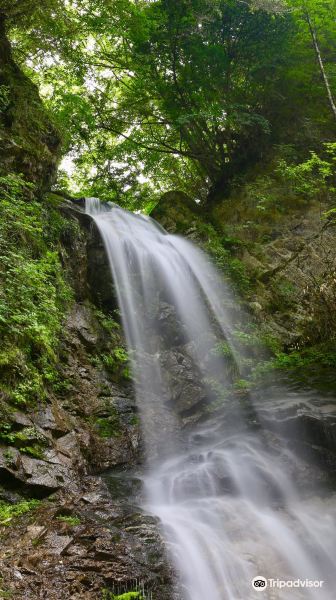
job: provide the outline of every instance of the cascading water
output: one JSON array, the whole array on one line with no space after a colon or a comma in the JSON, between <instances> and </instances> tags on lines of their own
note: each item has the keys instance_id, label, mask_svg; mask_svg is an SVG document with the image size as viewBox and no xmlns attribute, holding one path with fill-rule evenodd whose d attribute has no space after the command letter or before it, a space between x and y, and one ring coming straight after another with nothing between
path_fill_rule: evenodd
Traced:
<instances>
[{"instance_id":1,"label":"cascading water","mask_svg":"<svg viewBox=\"0 0 336 600\"><path fill-rule=\"evenodd\" d=\"M233 303L230 293L203 254L188 241L168 234L149 218L127 212L115 206L101 205L97 199L86 199L86 211L95 221L103 239L114 280L135 377L137 399L147 451L148 468L145 476L146 508L159 517L180 581L180 597L186 600L247 600L262 597L269 600L306 599L332 600L336 594L336 563L335 506L331 496L300 490L296 482L300 461L283 444L270 442L270 435L256 424L258 417L252 406L233 406L224 393L230 386L229 362L213 351L220 343L229 348L231 368L239 369L239 356L235 349L229 312L224 305ZM281 582L268 582L268 588L252 587L252 580L259 576Z\"/></svg>"}]
</instances>

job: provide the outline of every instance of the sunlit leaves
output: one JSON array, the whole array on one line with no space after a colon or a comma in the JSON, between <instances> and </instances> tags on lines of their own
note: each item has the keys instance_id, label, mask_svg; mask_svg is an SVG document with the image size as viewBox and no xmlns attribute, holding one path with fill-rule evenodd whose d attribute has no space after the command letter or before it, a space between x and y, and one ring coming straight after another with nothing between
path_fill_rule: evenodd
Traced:
<instances>
[{"instance_id":1,"label":"sunlit leaves","mask_svg":"<svg viewBox=\"0 0 336 600\"><path fill-rule=\"evenodd\" d=\"M72 151L77 167L73 180L87 193L94 193L132 206L162 191L173 187L184 190L199 199L205 198L211 186L223 190L232 177L243 172L267 154L274 143L288 143L289 135L303 148L308 135L310 147L314 147L312 140L320 135L320 128L328 130L327 104L302 9L305 4L311 12L324 54L328 73L334 86L335 39L332 35L336 0L248 0L244 3L233 0L137 0L47 0L41 16L38 0L25 0L21 5L26 12L30 5L33 16L24 30L19 18L12 32L17 59L24 60L30 74L39 85L47 105L63 131L64 151Z\"/></svg>"}]
</instances>

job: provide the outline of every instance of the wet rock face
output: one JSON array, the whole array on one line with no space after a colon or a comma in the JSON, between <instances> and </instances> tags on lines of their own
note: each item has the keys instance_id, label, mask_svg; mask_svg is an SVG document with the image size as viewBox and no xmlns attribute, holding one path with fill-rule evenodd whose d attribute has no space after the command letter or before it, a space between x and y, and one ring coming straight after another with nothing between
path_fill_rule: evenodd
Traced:
<instances>
[{"instance_id":1,"label":"wet rock face","mask_svg":"<svg viewBox=\"0 0 336 600\"><path fill-rule=\"evenodd\" d=\"M60 493L47 504L41 506L30 519L21 518L14 529L0 528L1 542L0 554L2 585L16 596L30 600L45 598L52 600L95 600L101 598L103 589L118 593L133 591L139 585L152 594L153 598L159 600L179 600L172 587L173 576L165 558L165 552L156 519L134 511L129 498L113 498L102 480L97 478L89 478L78 494Z\"/></svg>"},{"instance_id":2,"label":"wet rock face","mask_svg":"<svg viewBox=\"0 0 336 600\"><path fill-rule=\"evenodd\" d=\"M0 472L12 487L21 489L25 488L39 497L43 497L58 489L65 489L75 491L79 489L81 477L93 471L101 471L115 466L126 465L130 466L138 459L139 443L139 429L135 406L129 383L120 384L110 380L107 373L93 365L92 361L104 344L102 337L106 333L101 331L89 305L74 304L65 325L61 370L66 385L62 396L50 398L47 404L39 406L27 414L17 411L12 418L16 432L21 434L15 442L17 447L11 446L0 448ZM26 454L30 446L38 447L38 455ZM112 418L112 426L106 430L100 431L102 424L109 423Z\"/></svg>"},{"instance_id":3,"label":"wet rock face","mask_svg":"<svg viewBox=\"0 0 336 600\"><path fill-rule=\"evenodd\" d=\"M41 498L48 497L36 514L23 517L9 528L0 528L0 559L5 588L22 598L33 599L45 597L52 600L99 599L104 588L121 592L132 591L139 582L158 600L173 600L172 575L156 520L139 512L141 481L131 487L123 483L129 469L141 460L140 434L135 404L129 383L115 383L107 374L91 364L89 357L102 342L99 327L88 305L76 304L68 317L62 354L62 366L64 378L68 383L65 394L51 401L30 414L17 412L14 418L20 431L35 430L35 434L43 444L43 455L40 459L24 455L18 448L8 447L0 451L0 469L2 484L9 487L2 499L15 503L23 492ZM90 474L118 468L113 480L122 482L107 488L103 479ZM100 424L110 423L111 427L101 433Z\"/></svg>"},{"instance_id":4,"label":"wet rock face","mask_svg":"<svg viewBox=\"0 0 336 600\"><path fill-rule=\"evenodd\" d=\"M37 512L27 514L12 522L9 528L0 526L1 587L19 598L61 600L99 599L104 589L121 593L134 590L139 581L151 593L154 600L179 600L173 589L174 578L165 550L157 521L151 517L139 512L141 483L135 475L135 485L106 485L103 478L111 470L114 480L129 480L128 473L142 462L142 444L138 417L131 382L124 374L125 364L109 361L115 350L124 350L124 341L117 315L111 314L112 308L105 309L96 283L97 301L94 305L93 283L87 280L90 260L97 265L95 269L107 268L105 255L95 232L84 214L74 215L71 210L68 216L80 223L80 229L65 241L64 264L75 293L75 301L64 322L63 338L59 353L60 386L49 393L45 402L26 411L17 410L12 417L16 439L12 445L0 447L0 475L1 479L0 500L15 503L27 496L41 499L42 503ZM97 257L104 258L103 268ZM106 288L102 278L101 287Z\"/></svg>"},{"instance_id":5,"label":"wet rock face","mask_svg":"<svg viewBox=\"0 0 336 600\"><path fill-rule=\"evenodd\" d=\"M318 465L321 477L330 480L335 484L336 476L336 413L335 394L322 394L316 389L305 390L301 388L296 392L297 385L284 382L283 387L269 387L267 394L267 403L264 397L265 392L260 390L255 400L258 413L261 422L266 429L288 440L289 446L294 449L297 454L307 461L309 456L312 464Z\"/></svg>"},{"instance_id":6,"label":"wet rock face","mask_svg":"<svg viewBox=\"0 0 336 600\"><path fill-rule=\"evenodd\" d=\"M329 342L336 334L336 321L334 308L336 300L336 282L335 278L336 248L335 226L327 223L322 213L328 210L328 205L319 204L308 207L305 214L293 216L290 222L284 222L275 240L264 244L259 254L263 264L264 272L260 278L259 301L262 306L261 317L270 321L269 329L273 328L283 340L285 347L294 347L314 344L323 341Z\"/></svg>"},{"instance_id":7,"label":"wet rock face","mask_svg":"<svg viewBox=\"0 0 336 600\"><path fill-rule=\"evenodd\" d=\"M165 347L179 347L187 342L184 333L183 328L180 322L178 321L175 309L171 304L162 301L159 305L158 312L156 316L156 327L159 334L164 340Z\"/></svg>"},{"instance_id":8,"label":"wet rock face","mask_svg":"<svg viewBox=\"0 0 336 600\"><path fill-rule=\"evenodd\" d=\"M81 229L75 239L72 235L69 239L64 239L64 244L68 252L68 256L67 265L72 274L72 278L77 300L82 301L88 298L92 301L95 306L100 307L104 310L110 312L118 308L118 303L116 294L104 245L98 230L92 218L85 214L84 209L84 200L76 203L67 200L63 200L60 209L64 215L75 223L80 224Z\"/></svg>"},{"instance_id":9,"label":"wet rock face","mask_svg":"<svg viewBox=\"0 0 336 600\"><path fill-rule=\"evenodd\" d=\"M160 533L158 522L149 516L139 512L142 486L139 477L129 471L141 462L141 440L136 407L129 382L117 382L91 359L96 356L97 348L106 348L105 336L89 305L75 304L67 320L62 351L62 371L66 387L65 392L28 414L18 412L13 416L18 430L28 432L38 440L43 450L41 458L25 455L20 448L10 447L0 449L0 472L3 484L8 488L2 497L5 501L16 502L22 493L45 499L36 514L21 517L10 529L0 527L1 546L0 555L4 585L19 597L30 599L45 597L52 600L76 600L101 598L103 588L121 593L134 590L139 581L152 594L154 600L171 600L178 597L173 590L173 576ZM91 475L111 471L109 479Z\"/></svg>"},{"instance_id":10,"label":"wet rock face","mask_svg":"<svg viewBox=\"0 0 336 600\"><path fill-rule=\"evenodd\" d=\"M0 174L5 175L12 172L24 175L27 180L37 184L38 190L43 191L49 187L54 178L60 151L61 140L59 134L46 113L39 96L37 87L30 81L15 63L12 57L10 44L6 36L4 14L0 18L0 87L2 91L0 106Z\"/></svg>"},{"instance_id":11,"label":"wet rock face","mask_svg":"<svg viewBox=\"0 0 336 600\"><path fill-rule=\"evenodd\" d=\"M183 420L190 416L196 418L202 416L207 400L207 395L203 386L199 383L201 376L196 370L196 368L184 347L178 349L172 350L163 354L162 361L165 372L168 373L167 382L169 390L170 403L173 410L177 412Z\"/></svg>"},{"instance_id":12,"label":"wet rock face","mask_svg":"<svg viewBox=\"0 0 336 600\"><path fill-rule=\"evenodd\" d=\"M270 213L267 222L256 213L244 196L235 195L214 206L210 214L181 192L173 191L163 195L151 215L171 233L181 233L191 240L212 242L203 227L212 222L215 231L224 235L223 249L229 250L228 260L237 260L246 271L250 279L250 288L247 294L238 278L236 282L248 302L251 313L266 335L273 335L286 350L331 341L336 335L336 313L334 309L336 301L336 279L335 275L336 253L335 223L326 219L325 214L331 207L329 202L317 201L289 207L274 219ZM243 224L249 214L251 219ZM236 242L228 242L231 236Z\"/></svg>"},{"instance_id":13,"label":"wet rock face","mask_svg":"<svg viewBox=\"0 0 336 600\"><path fill-rule=\"evenodd\" d=\"M113 310L118 308L118 303L115 289L113 283L105 249L98 230L94 222L91 222L90 233L87 248L88 265L87 278L88 283L93 300L96 305L101 306L106 310Z\"/></svg>"},{"instance_id":14,"label":"wet rock face","mask_svg":"<svg viewBox=\"0 0 336 600\"><path fill-rule=\"evenodd\" d=\"M36 496L45 496L58 489L65 486L70 489L76 489L76 472L72 467L72 460L68 461L62 456L55 453L51 453L42 460L36 459L25 455L21 453L14 447L9 446L5 450L0 448L0 472L4 481L19 489L23 488Z\"/></svg>"}]
</instances>

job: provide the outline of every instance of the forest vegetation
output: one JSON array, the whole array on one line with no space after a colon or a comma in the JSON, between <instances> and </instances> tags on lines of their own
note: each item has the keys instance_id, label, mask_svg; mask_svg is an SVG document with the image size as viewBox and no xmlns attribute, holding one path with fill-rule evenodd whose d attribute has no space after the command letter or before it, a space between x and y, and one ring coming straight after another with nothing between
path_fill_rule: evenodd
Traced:
<instances>
[{"instance_id":1,"label":"forest vegetation","mask_svg":"<svg viewBox=\"0 0 336 600\"><path fill-rule=\"evenodd\" d=\"M203 213L197 224L200 241L231 278L241 294L256 306L266 284L271 293L265 311L282 313L282 320L303 302L295 292L295 282L280 277L296 250L286 260L263 268L244 263L245 249L261 262L262 248L275 237L274 231L299 213L303 216L316 202L320 207L322 230L333 227L335 220L336 115L335 111L336 73L335 0L181 0L136 1L126 0L2 0L0 14L3 65L0 83L0 107L3 136L12 147L23 146L23 154L9 162L4 158L1 170L2 267L7 281L0 314L5 342L1 358L12 397L19 403L25 385L27 397L41 394L42 378L53 379L55 352L62 316L71 294L61 272L57 247L66 228L53 203L40 195L51 187L65 197L96 196L133 210L153 211L163 193L176 189L185 194ZM333 309L335 266L330 256L312 284L305 282L321 308L308 317L315 326L305 326L294 341L280 340L276 348L297 351L317 344L312 357L330 361L329 338L333 339L335 328ZM278 333L268 327L265 335L272 350ZM55 162L64 157L56 181L51 180ZM36 84L45 108L33 98ZM26 366L30 376L19 382ZM177 231L181 216L175 214ZM11 54L11 67L4 56ZM179 226L183 234L189 227Z\"/></svg>"},{"instance_id":2,"label":"forest vegetation","mask_svg":"<svg viewBox=\"0 0 336 600\"><path fill-rule=\"evenodd\" d=\"M64 154L70 154L76 168L70 181L60 175L59 185L115 201L124 206L139 208L152 202L166 189L180 189L203 203L222 198L260 163L287 168L286 178L301 179L296 166L316 157L310 171L319 175L323 165L332 169L336 119L335 98L335 2L318 0L184 0L180 1L80 0L13 1L2 0L2 13L17 61L38 85L45 104L62 134ZM4 109L8 100L6 89L3 85L0 98Z\"/></svg>"},{"instance_id":3,"label":"forest vegetation","mask_svg":"<svg viewBox=\"0 0 336 600\"><path fill-rule=\"evenodd\" d=\"M64 278L59 257L60 242L68 226L57 213L57 195L51 199L42 194L50 188L65 197L98 196L132 210L153 211L163 193L176 189L199 210L195 223L199 239L252 307L262 305L266 287L265 314L279 314L280 321L301 310L302 299L295 289L296 282L281 275L317 232L312 232L280 263L263 265L263 249L300 213L302 219L312 206L320 206L321 231L333 229L335 217L336 114L335 110L336 74L335 0L163 0L153 1L137 0L1 0L2 70L0 81L0 108L4 145L0 184L2 191L1 214L2 279L6 281L0 311L4 341L0 362L5 374L5 387L15 404L43 396L43 385L58 380L55 372L56 350L64 311L71 301L71 292ZM333 307L335 288L335 263L327 252L322 270L300 285L309 305L306 320L293 339L285 339L269 325L262 336L286 366L283 350L292 352L293 363L315 360L334 364L333 343L336 328ZM182 215L175 214L175 229L188 232L188 222L181 226ZM55 182L52 172L59 158L64 157ZM16 157L8 163L7 143ZM35 99L37 85L44 107ZM249 333L251 346L256 343L253 331ZM254 264L244 259L252 253ZM295 352L308 352L308 359Z\"/></svg>"},{"instance_id":4,"label":"forest vegetation","mask_svg":"<svg viewBox=\"0 0 336 600\"><path fill-rule=\"evenodd\" d=\"M90 511L69 497L50 499L49 509L40 499L68 485L85 474L138 461L132 443L138 434L138 416L128 395L131 377L117 307L102 292L102 281L108 287L101 249L85 222L71 213L84 197L96 197L154 217L170 232L185 235L206 250L238 296L229 309L238 314L234 335L236 346L244 358L244 379L237 377L229 392L241 398L273 369L301 377L306 384L315 375L325 387L335 389L336 345L336 0L0 0L0 391L0 474L4 476L4 488L0 488L0 531L19 523L13 541L22 552L20 526L32 511L51 524L56 535L80 535L81 523L93 528ZM95 587L105 599L143 599L145 588L129 583L116 591L106 587L109 575L99 572L109 551L101 550ZM227 343L213 349L234 369L234 361ZM123 412L109 404L112 395L128 406ZM30 552L43 545L44 533L33 539ZM0 577L0 597L10 597L10 593ZM143 526L152 545L154 538L150 523ZM134 556L131 539L123 556ZM70 446L58 450L63 437ZM141 565L150 564L143 550ZM48 476L39 474L47 463ZM90 247L93 266L87 264ZM39 411L46 414L42 426ZM161 560L157 544L154 555ZM104 541L104 530L96 538ZM8 495L7 487L19 496ZM133 562L126 566L132 574Z\"/></svg>"}]
</instances>

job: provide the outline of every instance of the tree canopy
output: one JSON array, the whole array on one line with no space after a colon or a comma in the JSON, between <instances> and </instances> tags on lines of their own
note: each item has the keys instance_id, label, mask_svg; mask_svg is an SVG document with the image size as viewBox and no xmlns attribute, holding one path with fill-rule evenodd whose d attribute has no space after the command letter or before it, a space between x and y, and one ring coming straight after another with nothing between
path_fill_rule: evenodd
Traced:
<instances>
[{"instance_id":1,"label":"tree canopy","mask_svg":"<svg viewBox=\"0 0 336 600\"><path fill-rule=\"evenodd\" d=\"M76 167L73 179L85 192L136 206L142 204L155 193L174 187L186 191L196 199L203 201L225 194L237 176L241 176L281 145L293 145L298 158L307 157L307 149L316 150L319 144L334 140L335 116L332 105L336 89L335 70L336 40L334 32L336 0L246 0L47 0L3 1L2 7L16 56L39 86L46 103L63 132L64 150L72 155Z\"/></svg>"}]
</instances>

